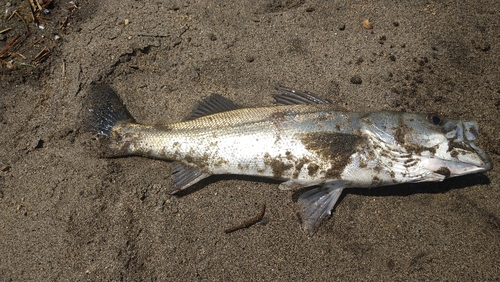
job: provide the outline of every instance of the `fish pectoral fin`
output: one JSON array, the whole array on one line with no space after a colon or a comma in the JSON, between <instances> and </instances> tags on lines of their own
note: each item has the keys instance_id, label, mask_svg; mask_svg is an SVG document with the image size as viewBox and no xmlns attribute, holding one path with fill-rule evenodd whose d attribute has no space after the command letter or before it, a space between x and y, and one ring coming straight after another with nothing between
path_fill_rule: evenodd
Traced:
<instances>
[{"instance_id":1,"label":"fish pectoral fin","mask_svg":"<svg viewBox=\"0 0 500 282\"><path fill-rule=\"evenodd\" d=\"M230 100L218 94L212 94L207 98L198 104L198 105L190 116L185 120L192 120L201 117L222 112L239 109L242 108Z\"/></svg>"},{"instance_id":2,"label":"fish pectoral fin","mask_svg":"<svg viewBox=\"0 0 500 282\"><path fill-rule=\"evenodd\" d=\"M320 187L312 189L306 192L299 197L298 202L300 210L300 215L302 223L302 229L312 234L315 230L320 219L326 214L330 215L333 208L340 196L345 186L343 181L337 181L328 183Z\"/></svg>"},{"instance_id":3,"label":"fish pectoral fin","mask_svg":"<svg viewBox=\"0 0 500 282\"><path fill-rule=\"evenodd\" d=\"M174 191L170 194L174 194L191 186L205 178L209 177L210 174L184 165L180 163L174 163L172 175L175 187Z\"/></svg>"},{"instance_id":4,"label":"fish pectoral fin","mask_svg":"<svg viewBox=\"0 0 500 282\"><path fill-rule=\"evenodd\" d=\"M325 99L319 97L312 93L308 91L300 91L295 89L283 87L275 87L280 93L272 96L275 100L276 104L281 105L287 105L308 104L332 104L331 102Z\"/></svg>"}]
</instances>

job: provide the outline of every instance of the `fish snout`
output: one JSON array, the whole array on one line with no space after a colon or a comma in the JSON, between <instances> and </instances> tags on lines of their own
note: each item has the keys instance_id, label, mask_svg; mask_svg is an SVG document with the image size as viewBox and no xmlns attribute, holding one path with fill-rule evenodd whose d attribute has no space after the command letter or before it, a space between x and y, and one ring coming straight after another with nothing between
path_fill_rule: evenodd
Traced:
<instances>
[{"instance_id":1,"label":"fish snout","mask_svg":"<svg viewBox=\"0 0 500 282\"><path fill-rule=\"evenodd\" d=\"M473 173L482 172L492 169L492 162L488 155L474 143L479 134L478 126L476 121L468 121L466 122L460 122L453 131L449 132L447 135L449 142L448 150L452 158L458 161L450 167L451 174L458 175Z\"/></svg>"},{"instance_id":2,"label":"fish snout","mask_svg":"<svg viewBox=\"0 0 500 282\"><path fill-rule=\"evenodd\" d=\"M468 122L463 122L464 132L464 136L466 141L471 148L474 149L478 156L480 160L480 164L479 167L483 169L483 171L491 170L492 166L492 162L488 155L480 148L476 146L474 142L479 134L478 126L476 121L466 121Z\"/></svg>"}]
</instances>

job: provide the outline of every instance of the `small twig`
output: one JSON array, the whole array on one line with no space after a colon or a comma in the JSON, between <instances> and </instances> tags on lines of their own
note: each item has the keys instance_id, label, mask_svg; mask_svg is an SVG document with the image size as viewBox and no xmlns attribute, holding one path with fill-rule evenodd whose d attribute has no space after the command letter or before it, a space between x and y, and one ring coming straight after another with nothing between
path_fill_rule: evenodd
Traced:
<instances>
[{"instance_id":1,"label":"small twig","mask_svg":"<svg viewBox=\"0 0 500 282\"><path fill-rule=\"evenodd\" d=\"M42 6L40 5L39 1L35 1L35 2L37 5L39 11L43 10Z\"/></svg>"},{"instance_id":2,"label":"small twig","mask_svg":"<svg viewBox=\"0 0 500 282\"><path fill-rule=\"evenodd\" d=\"M59 25L59 28L62 29L66 28L67 25L69 20L69 16L66 16L62 23Z\"/></svg>"},{"instance_id":3,"label":"small twig","mask_svg":"<svg viewBox=\"0 0 500 282\"><path fill-rule=\"evenodd\" d=\"M0 35L1 34L8 31L12 29L13 28L8 27L10 28L7 28L3 30L0 31Z\"/></svg>"},{"instance_id":4,"label":"small twig","mask_svg":"<svg viewBox=\"0 0 500 282\"><path fill-rule=\"evenodd\" d=\"M24 24L27 31L28 34L30 32L29 27L27 23L23 17L16 11L14 11L13 14L17 15L22 21Z\"/></svg>"},{"instance_id":5,"label":"small twig","mask_svg":"<svg viewBox=\"0 0 500 282\"><path fill-rule=\"evenodd\" d=\"M253 225L262 220L263 217L265 213L265 204L262 204L262 207L260 213L256 216L246 221L241 224L224 230L224 231L226 234L242 229L247 228Z\"/></svg>"},{"instance_id":6,"label":"small twig","mask_svg":"<svg viewBox=\"0 0 500 282\"><path fill-rule=\"evenodd\" d=\"M6 58L10 56L12 51L14 51L15 50L17 45L23 42L26 38L25 36L24 38L19 35L10 40L0 51L0 58Z\"/></svg>"},{"instance_id":7,"label":"small twig","mask_svg":"<svg viewBox=\"0 0 500 282\"><path fill-rule=\"evenodd\" d=\"M52 3L52 0L47 0L49 1L43 1L42 5L41 6L42 8L46 8L48 6Z\"/></svg>"},{"instance_id":8,"label":"small twig","mask_svg":"<svg viewBox=\"0 0 500 282\"><path fill-rule=\"evenodd\" d=\"M8 18L7 19L8 22L15 14L13 13L16 11L12 12Z\"/></svg>"},{"instance_id":9,"label":"small twig","mask_svg":"<svg viewBox=\"0 0 500 282\"><path fill-rule=\"evenodd\" d=\"M25 57L17 51L18 51L22 44L28 37L31 34L29 33L23 36L19 35L11 39L0 51L0 59L6 59L4 60L12 59L16 56L20 56L25 59Z\"/></svg>"},{"instance_id":10,"label":"small twig","mask_svg":"<svg viewBox=\"0 0 500 282\"><path fill-rule=\"evenodd\" d=\"M38 0L34 1L36 0L28 0L29 4L30 2L30 6L31 6L33 11L42 10L42 8ZM35 4L36 2L36 6Z\"/></svg>"},{"instance_id":11,"label":"small twig","mask_svg":"<svg viewBox=\"0 0 500 282\"><path fill-rule=\"evenodd\" d=\"M31 44L27 46L23 46L25 47L19 49L16 54L22 53L26 51L34 46L38 44L43 43L44 39L42 38L41 38L37 40Z\"/></svg>"},{"instance_id":12,"label":"small twig","mask_svg":"<svg viewBox=\"0 0 500 282\"><path fill-rule=\"evenodd\" d=\"M10 40L0 51L0 58L7 57L8 57L9 53L9 50L15 46L18 42L20 38L20 35L18 35Z\"/></svg>"},{"instance_id":13,"label":"small twig","mask_svg":"<svg viewBox=\"0 0 500 282\"><path fill-rule=\"evenodd\" d=\"M44 61L51 53L52 51L52 47L44 47L35 57L32 62L33 62L34 65L37 65Z\"/></svg>"},{"instance_id":14,"label":"small twig","mask_svg":"<svg viewBox=\"0 0 500 282\"><path fill-rule=\"evenodd\" d=\"M34 61L38 59L40 57L47 53L49 51L48 47L45 47L35 56Z\"/></svg>"},{"instance_id":15,"label":"small twig","mask_svg":"<svg viewBox=\"0 0 500 282\"><path fill-rule=\"evenodd\" d=\"M36 7L33 2L33 0L29 0L30 6L31 15L32 19L37 25L39 24L35 13L36 11ZM38 3L38 0L37 1Z\"/></svg>"},{"instance_id":16,"label":"small twig","mask_svg":"<svg viewBox=\"0 0 500 282\"><path fill-rule=\"evenodd\" d=\"M28 2L29 2L32 9L36 9L36 7L33 0L28 0Z\"/></svg>"}]
</instances>

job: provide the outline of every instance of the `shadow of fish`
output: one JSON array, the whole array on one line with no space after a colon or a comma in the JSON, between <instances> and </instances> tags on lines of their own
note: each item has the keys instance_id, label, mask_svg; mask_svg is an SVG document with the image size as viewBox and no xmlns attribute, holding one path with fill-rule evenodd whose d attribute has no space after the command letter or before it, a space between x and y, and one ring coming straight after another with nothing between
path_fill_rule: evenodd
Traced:
<instances>
[{"instance_id":1,"label":"shadow of fish","mask_svg":"<svg viewBox=\"0 0 500 282\"><path fill-rule=\"evenodd\" d=\"M281 180L280 189L289 190L313 187L298 198L303 230L314 231L320 218L330 214L344 187L375 187L409 182L440 181L450 177L487 171L492 167L490 157L473 143L479 131L476 122L449 119L433 114L419 114L389 111L367 112L348 112L311 93L280 87L274 97L277 106L253 108L242 108L222 96L214 94L202 102L186 121L164 125L144 125L136 123L114 91L108 85L93 85L89 93L88 120L92 131L104 136L110 149L117 154L141 156L174 161L173 171L174 193L184 189L211 175L218 174L251 175Z\"/></svg>"}]
</instances>

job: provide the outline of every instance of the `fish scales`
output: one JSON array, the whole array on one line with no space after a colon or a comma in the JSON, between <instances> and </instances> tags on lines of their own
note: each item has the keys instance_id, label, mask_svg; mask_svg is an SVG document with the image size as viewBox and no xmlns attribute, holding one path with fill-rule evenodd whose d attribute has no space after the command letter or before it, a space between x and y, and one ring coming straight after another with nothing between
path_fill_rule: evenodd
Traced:
<instances>
[{"instance_id":1,"label":"fish scales","mask_svg":"<svg viewBox=\"0 0 500 282\"><path fill-rule=\"evenodd\" d=\"M231 174L256 175L278 179L301 179L306 180L326 177L334 159L329 155L322 154L321 149L326 144L309 136L309 133L334 132L352 134L352 126L350 120L357 120L357 113L335 112L333 105L292 105L263 108L248 108L219 113L189 121L162 126L146 126L134 124L124 124L113 129L112 133L123 138L115 145L120 146L119 150L125 151L130 154L149 156L161 159L180 161L187 165L215 174ZM309 164L316 168L311 168Z\"/></svg>"},{"instance_id":2,"label":"fish scales","mask_svg":"<svg viewBox=\"0 0 500 282\"><path fill-rule=\"evenodd\" d=\"M488 155L473 143L479 133L476 121L463 121L450 119L434 114L421 114L387 111L360 113L343 111L328 101L309 92L278 87L279 95L273 95L278 105L273 107L242 108L227 99L215 94L204 100L186 121L163 125L144 125L136 123L115 92L108 85L94 85L88 95L88 123L91 130L103 136L109 150L119 155L135 155L173 161L174 193L186 188L213 174L230 174L251 175L282 180L279 189L288 190L310 187L297 201L303 229L312 232L317 228L319 220L330 213L345 187L369 187L430 181L441 181L450 177L487 171L493 167Z\"/></svg>"}]
</instances>

